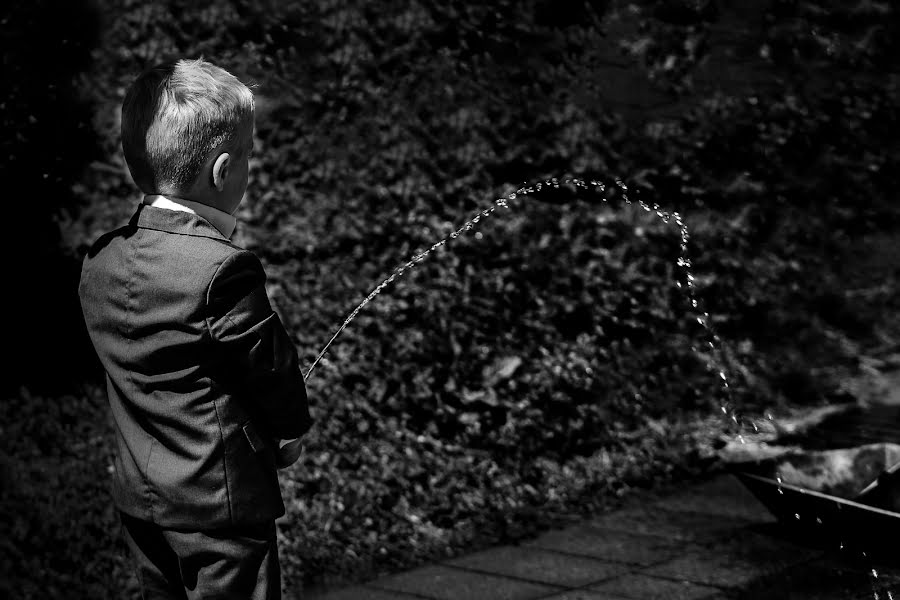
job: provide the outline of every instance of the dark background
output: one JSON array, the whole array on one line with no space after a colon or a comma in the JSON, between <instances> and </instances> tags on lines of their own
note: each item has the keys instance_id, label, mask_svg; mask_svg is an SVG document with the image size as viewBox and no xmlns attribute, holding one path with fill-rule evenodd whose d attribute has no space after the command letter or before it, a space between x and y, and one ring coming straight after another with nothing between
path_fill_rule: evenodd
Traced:
<instances>
[{"instance_id":1,"label":"dark background","mask_svg":"<svg viewBox=\"0 0 900 600\"><path fill-rule=\"evenodd\" d=\"M76 290L81 257L95 238L129 218L139 201L120 153L117 118L127 85L144 68L171 58L203 56L258 87L256 154L235 240L260 254L269 272L269 288L308 366L355 306L392 270L516 188L554 177L605 181L607 195L565 184L520 197L479 225L483 239L466 234L435 253L367 305L335 342L308 382L317 421L301 461L281 474L289 515L278 525L286 585L348 582L481 546L517 539L565 519L602 510L635 489L672 484L718 468L712 444L731 430L719 407L744 417L863 398L897 365L898 184L898 8L890 2L645 0L640 2L494 1L452 7L429 0L402 2L59 2L8 2L2 10L4 227L6 239L0 514L2 582L16 598L122 597L135 592L106 487L112 447L101 376L81 323ZM612 182L620 177L634 197L684 215L700 306L692 309L683 292L678 228L622 201ZM705 310L722 341L711 355L695 316ZM727 373L731 394L721 386L718 371Z\"/></svg>"}]
</instances>

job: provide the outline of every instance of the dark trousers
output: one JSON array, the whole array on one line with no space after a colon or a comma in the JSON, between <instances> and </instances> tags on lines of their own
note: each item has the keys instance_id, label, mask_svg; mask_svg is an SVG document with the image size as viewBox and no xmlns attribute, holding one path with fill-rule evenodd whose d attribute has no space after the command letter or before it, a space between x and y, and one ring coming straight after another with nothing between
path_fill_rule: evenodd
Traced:
<instances>
[{"instance_id":1,"label":"dark trousers","mask_svg":"<svg viewBox=\"0 0 900 600\"><path fill-rule=\"evenodd\" d=\"M275 521L258 525L214 530L192 531L166 528L120 513L123 536L136 563L136 569L144 600L231 600L281 600L280 569L277 553Z\"/></svg>"}]
</instances>

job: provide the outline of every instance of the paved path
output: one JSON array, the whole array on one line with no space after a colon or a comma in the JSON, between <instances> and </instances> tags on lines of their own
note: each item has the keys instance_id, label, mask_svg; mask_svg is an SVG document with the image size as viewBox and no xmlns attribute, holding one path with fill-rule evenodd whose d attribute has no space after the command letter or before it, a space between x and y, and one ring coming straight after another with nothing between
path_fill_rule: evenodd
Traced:
<instances>
[{"instance_id":1,"label":"paved path","mask_svg":"<svg viewBox=\"0 0 900 600\"><path fill-rule=\"evenodd\" d=\"M900 566L876 565L877 578L868 571L873 566L847 556L839 549L830 550L794 539L732 475L723 475L660 499L638 499L621 509L568 528L547 533L519 545L499 547L445 561L338 590L304 594L304 600L611 600L752 600L756 599L851 600L900 600Z\"/></svg>"}]
</instances>

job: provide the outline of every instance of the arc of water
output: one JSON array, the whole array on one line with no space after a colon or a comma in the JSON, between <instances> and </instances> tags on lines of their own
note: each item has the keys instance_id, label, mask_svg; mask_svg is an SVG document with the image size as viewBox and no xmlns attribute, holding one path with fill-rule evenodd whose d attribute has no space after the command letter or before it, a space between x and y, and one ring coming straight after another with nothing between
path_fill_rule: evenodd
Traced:
<instances>
[{"instance_id":1,"label":"arc of water","mask_svg":"<svg viewBox=\"0 0 900 600\"><path fill-rule=\"evenodd\" d=\"M363 299L361 303L350 313L328 342L319 353L303 377L307 381L314 369L324 356L330 346L365 305L375 298L383 289L427 257L432 252L448 242L473 229L478 222L492 214L498 208L509 208L509 201L514 200L519 196L541 191L545 186L559 188L560 180L554 177L527 187L522 187L504 197L496 199L492 205L482 210L456 230L398 267ZM681 252L676 265L684 269L688 295L691 307L699 311L699 303L694 292L694 276L690 271L692 264L687 255L689 235L688 229L679 213L665 211L656 202L652 206L639 199L638 204L647 212L653 211L664 223L674 220L681 233ZM698 323L708 331L712 338L707 344L714 354L716 350L715 344L721 339L712 329L708 312L703 311L697 318ZM629 189L622 179L614 178L615 184L621 191L623 201L630 205L633 201L628 197ZM723 405L722 410L736 425L740 426L740 420L735 411ZM720 366L718 374L727 393L730 398L730 389L724 367ZM581 179L571 178L563 181L585 189L589 188L588 183ZM606 190L606 184L597 180L591 180L589 184L602 193ZM711 370L715 367L708 362L706 368ZM683 287L681 281L675 281L679 288ZM603 196L602 201L606 202L607 198Z\"/></svg>"},{"instance_id":2,"label":"arc of water","mask_svg":"<svg viewBox=\"0 0 900 600\"><path fill-rule=\"evenodd\" d=\"M312 363L304 376L304 382L308 379L331 345L366 304L372 300L386 287L427 257L432 252L448 242L473 229L478 222L492 214L498 208L509 208L508 201L515 200L518 196L541 191L545 186L559 188L560 180L554 177L527 187L522 187L504 197L498 199L489 207L481 211L461 226L423 252L415 255L407 262L397 267L392 273L367 295L346 318ZM687 227L679 213L664 211L657 202L651 206L642 200L638 200L639 205L647 212L653 211L664 223L674 220L681 232L681 253L676 264L685 271L688 297L691 307L699 311L699 303L695 295L694 277L691 272L692 262L687 256L688 242L690 236ZM713 331L708 312L704 311L695 319L712 337L707 343L712 353L716 353L716 345L720 340L719 336ZM733 407L723 404L720 409L740 429L741 421ZM622 200L627 204L633 204L628 195L630 189L622 180L615 178L615 184L621 190ZM730 388L725 370L720 364L718 374L730 400ZM573 178L562 181L588 190L588 183L582 179ZM597 180L591 180L589 184L602 193L606 190L606 184ZM714 370L713 362L707 362L706 366L708 370ZM681 280L675 282L679 289L683 287ZM607 198L603 196L601 201L606 202ZM739 439L743 443L743 437L739 434ZM694 352L699 350L695 347L691 347ZM750 422L756 430L756 425Z\"/></svg>"}]
</instances>

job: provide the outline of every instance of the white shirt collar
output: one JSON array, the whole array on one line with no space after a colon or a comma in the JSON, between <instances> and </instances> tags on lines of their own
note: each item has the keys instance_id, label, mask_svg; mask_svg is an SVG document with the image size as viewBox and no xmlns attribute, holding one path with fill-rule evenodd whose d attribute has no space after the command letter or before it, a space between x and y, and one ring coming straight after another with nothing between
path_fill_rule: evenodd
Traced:
<instances>
[{"instance_id":1,"label":"white shirt collar","mask_svg":"<svg viewBox=\"0 0 900 600\"><path fill-rule=\"evenodd\" d=\"M144 196L143 203L154 207L192 213L205 219L227 238L231 237L236 226L236 218L228 213L207 205L177 197L156 194Z\"/></svg>"}]
</instances>

